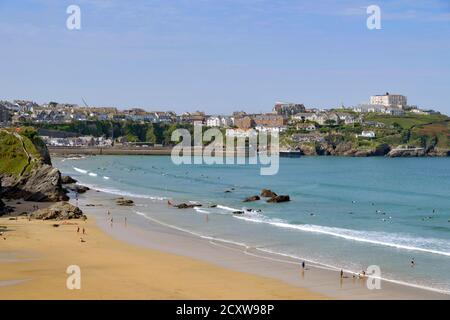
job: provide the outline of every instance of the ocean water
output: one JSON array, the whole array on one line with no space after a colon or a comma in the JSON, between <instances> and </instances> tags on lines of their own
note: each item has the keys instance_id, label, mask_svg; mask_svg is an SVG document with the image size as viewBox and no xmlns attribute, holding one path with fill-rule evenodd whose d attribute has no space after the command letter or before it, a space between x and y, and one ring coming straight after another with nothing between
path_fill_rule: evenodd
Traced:
<instances>
[{"instance_id":1,"label":"ocean water","mask_svg":"<svg viewBox=\"0 0 450 320\"><path fill-rule=\"evenodd\" d=\"M280 171L275 176L261 176L258 165L174 165L169 156L95 156L82 159L55 159L53 164L64 173L71 175L81 183L112 194L133 197L138 200L136 206L131 208L129 221L145 228L146 222L156 222L201 236L210 237L241 244L258 250L280 254L322 264L328 267L358 272L372 265L380 265L382 278L450 293L450 158L361 158L325 157L280 158ZM246 197L258 194L262 188L268 188L279 194L287 194L292 198L289 203L270 204L263 200L250 203L241 202ZM202 207L184 210L167 207L168 198L174 203L189 202L203 203ZM244 215L232 215L235 210L245 210ZM410 266L413 258L416 266Z\"/></svg>"}]
</instances>

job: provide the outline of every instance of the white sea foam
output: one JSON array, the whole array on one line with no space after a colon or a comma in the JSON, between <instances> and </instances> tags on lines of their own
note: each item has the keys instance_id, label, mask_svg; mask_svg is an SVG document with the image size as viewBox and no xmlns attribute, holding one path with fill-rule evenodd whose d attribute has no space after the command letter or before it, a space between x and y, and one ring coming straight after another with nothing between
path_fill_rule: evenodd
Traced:
<instances>
[{"instance_id":1,"label":"white sea foam","mask_svg":"<svg viewBox=\"0 0 450 320\"><path fill-rule=\"evenodd\" d=\"M429 238L413 237L407 235L373 231L360 231L340 228L306 224L304 225L291 224L281 220L270 219L265 217L234 216L235 218L256 223L264 223L278 227L291 229L318 234L323 234L357 242L369 243L374 245L385 246L406 250L437 254L439 255L450 256L450 242L442 239Z\"/></svg>"},{"instance_id":2,"label":"white sea foam","mask_svg":"<svg viewBox=\"0 0 450 320\"><path fill-rule=\"evenodd\" d=\"M139 194L132 193L117 189L111 188L100 187L96 185L91 184L83 183L83 185L89 187L90 189L97 190L102 192L111 194L116 195L131 197L136 198L148 199L152 200L163 201L168 199L167 197L153 196L149 195Z\"/></svg>"},{"instance_id":3,"label":"white sea foam","mask_svg":"<svg viewBox=\"0 0 450 320\"><path fill-rule=\"evenodd\" d=\"M342 270L347 273L358 275L360 273L353 270L343 269L340 267L311 260L304 259L295 255L287 254L263 248L254 248L258 251L276 255L286 257L297 260L301 261L305 261L311 263L313 263L316 268L332 270L337 271ZM380 277L381 280L401 285L416 288L422 289L435 292L446 294L450 294L450 291L446 289L436 288L429 287L429 286L412 283L407 282L388 278Z\"/></svg>"},{"instance_id":4,"label":"white sea foam","mask_svg":"<svg viewBox=\"0 0 450 320\"><path fill-rule=\"evenodd\" d=\"M107 180L111 179L109 177L105 176L104 175L103 179Z\"/></svg>"},{"instance_id":5,"label":"white sea foam","mask_svg":"<svg viewBox=\"0 0 450 320\"><path fill-rule=\"evenodd\" d=\"M198 207L194 207L194 210L200 213L210 214L210 212L206 210L202 209Z\"/></svg>"},{"instance_id":6,"label":"white sea foam","mask_svg":"<svg viewBox=\"0 0 450 320\"><path fill-rule=\"evenodd\" d=\"M173 225L166 223L151 217L146 214L142 212L137 211L133 211L137 214L149 220L164 226L196 236L206 240L217 241L231 244L243 247L243 248L248 249L249 247L244 243L234 241L205 235L192 231Z\"/></svg>"},{"instance_id":7,"label":"white sea foam","mask_svg":"<svg viewBox=\"0 0 450 320\"><path fill-rule=\"evenodd\" d=\"M83 174L87 174L88 172L89 171L85 170L75 167L73 167L74 170L78 172Z\"/></svg>"},{"instance_id":8,"label":"white sea foam","mask_svg":"<svg viewBox=\"0 0 450 320\"><path fill-rule=\"evenodd\" d=\"M153 218L142 212L134 211L137 214L145 218L146 219L167 227L173 229L199 237L207 240L231 244L244 248L243 253L263 259L267 259L281 262L282 263L297 264L293 261L282 260L265 256L260 256L247 251L252 248L258 251L282 257L287 257L299 261L308 261L309 263L313 263L316 268L338 271L342 269L341 267L310 260L307 260L297 256L278 252L263 248L251 247L244 243L205 235L163 222L154 218ZM422 285L402 281L385 278L380 278L381 280L406 286L423 289L446 294L450 294L450 291L444 289L434 288ZM354 271L345 269L343 271L347 273L356 274L358 273Z\"/></svg>"},{"instance_id":9,"label":"white sea foam","mask_svg":"<svg viewBox=\"0 0 450 320\"><path fill-rule=\"evenodd\" d=\"M239 211L239 209L237 209L221 205L217 205L217 208L224 210L233 212L235 211Z\"/></svg>"},{"instance_id":10,"label":"white sea foam","mask_svg":"<svg viewBox=\"0 0 450 320\"><path fill-rule=\"evenodd\" d=\"M89 172L89 176L96 177L98 176L97 173L91 172Z\"/></svg>"}]
</instances>

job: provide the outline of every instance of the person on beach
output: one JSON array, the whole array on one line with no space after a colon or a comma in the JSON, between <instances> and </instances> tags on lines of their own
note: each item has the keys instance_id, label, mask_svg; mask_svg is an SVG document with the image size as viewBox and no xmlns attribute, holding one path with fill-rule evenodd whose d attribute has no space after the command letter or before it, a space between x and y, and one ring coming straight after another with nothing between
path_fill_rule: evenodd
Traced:
<instances>
[{"instance_id":1,"label":"person on beach","mask_svg":"<svg viewBox=\"0 0 450 320\"><path fill-rule=\"evenodd\" d=\"M344 275L344 273L342 269L341 268L340 274L340 278L343 279Z\"/></svg>"},{"instance_id":2,"label":"person on beach","mask_svg":"<svg viewBox=\"0 0 450 320\"><path fill-rule=\"evenodd\" d=\"M302 269L305 270L305 261L303 261L302 264Z\"/></svg>"},{"instance_id":3,"label":"person on beach","mask_svg":"<svg viewBox=\"0 0 450 320\"><path fill-rule=\"evenodd\" d=\"M111 223L111 227L113 227L113 218L111 218L110 223Z\"/></svg>"},{"instance_id":4,"label":"person on beach","mask_svg":"<svg viewBox=\"0 0 450 320\"><path fill-rule=\"evenodd\" d=\"M81 232L80 231L80 227L78 225L77 229L77 233Z\"/></svg>"}]
</instances>

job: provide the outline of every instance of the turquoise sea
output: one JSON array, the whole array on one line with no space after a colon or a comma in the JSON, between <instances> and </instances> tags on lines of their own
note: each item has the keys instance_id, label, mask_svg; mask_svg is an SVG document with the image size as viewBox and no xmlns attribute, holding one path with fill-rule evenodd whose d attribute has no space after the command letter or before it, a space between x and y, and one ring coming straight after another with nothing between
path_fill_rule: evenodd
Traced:
<instances>
[{"instance_id":1,"label":"turquoise sea","mask_svg":"<svg viewBox=\"0 0 450 320\"><path fill-rule=\"evenodd\" d=\"M84 184L108 193L136 198L137 206L130 208L129 221L145 229L146 224L155 220L200 236L212 237L252 247L258 250L296 257L334 268L358 272L372 265L380 265L382 278L450 293L450 158L360 158L324 157L281 158L279 173L273 176L261 176L259 165L174 165L169 156L96 156L82 159L55 159L53 164L65 174L69 174ZM288 203L270 204L263 200L250 203L241 202L245 197L258 194L262 188L268 188L280 194L289 194L292 201ZM175 203L198 202L204 204L200 208L184 210L168 208L167 199ZM245 215L232 215L235 210L245 210ZM416 265L410 266L413 259Z\"/></svg>"}]
</instances>

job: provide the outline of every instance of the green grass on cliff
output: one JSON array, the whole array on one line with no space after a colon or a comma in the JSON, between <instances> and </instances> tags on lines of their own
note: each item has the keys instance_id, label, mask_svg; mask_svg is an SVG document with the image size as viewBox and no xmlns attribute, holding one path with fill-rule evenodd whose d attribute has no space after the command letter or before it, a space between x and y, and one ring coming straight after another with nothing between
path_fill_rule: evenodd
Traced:
<instances>
[{"instance_id":1,"label":"green grass on cliff","mask_svg":"<svg viewBox=\"0 0 450 320\"><path fill-rule=\"evenodd\" d=\"M422 115L408 112L403 116L396 116L374 113L369 113L363 118L367 121L373 121L383 123L387 125L397 125L403 129L409 129L414 126L423 125L425 124L441 122L450 119L445 115L439 115L441 114L433 115Z\"/></svg>"},{"instance_id":2,"label":"green grass on cliff","mask_svg":"<svg viewBox=\"0 0 450 320\"><path fill-rule=\"evenodd\" d=\"M17 176L21 174L25 167L26 168L25 173L31 170L36 162L34 159L29 167L28 164L28 158L26 153L23 148L22 140L25 147L28 152L33 158L38 160L42 159L41 154L35 144L36 143L41 140L36 136L28 137L28 134L33 134L29 131L25 130L21 133L22 141L11 132L12 131L0 130L0 175L5 174ZM37 141L32 142L30 138Z\"/></svg>"}]
</instances>

